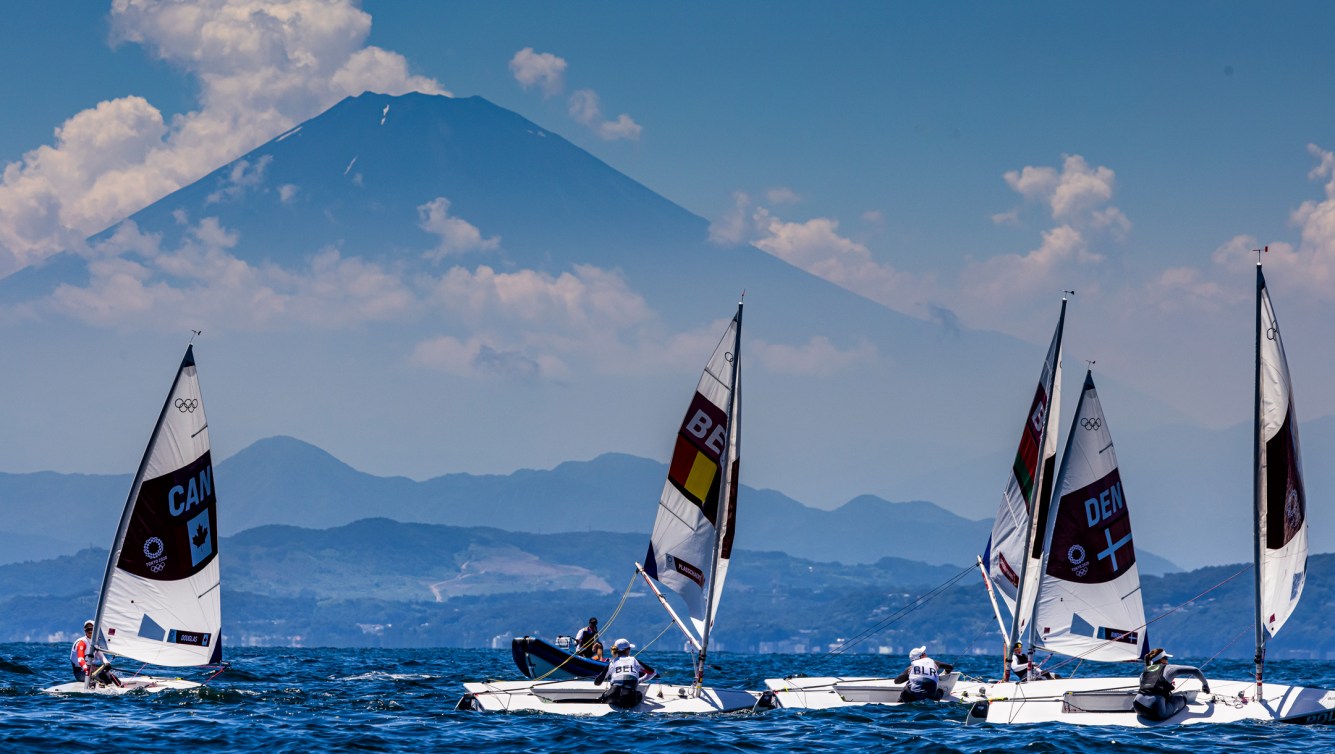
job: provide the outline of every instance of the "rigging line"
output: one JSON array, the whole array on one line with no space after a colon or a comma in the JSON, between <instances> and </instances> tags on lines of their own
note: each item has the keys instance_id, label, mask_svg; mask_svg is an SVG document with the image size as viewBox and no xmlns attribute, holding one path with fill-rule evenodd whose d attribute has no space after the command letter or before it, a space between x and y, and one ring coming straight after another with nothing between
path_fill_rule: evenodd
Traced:
<instances>
[{"instance_id":1,"label":"rigging line","mask_svg":"<svg viewBox=\"0 0 1335 754\"><path fill-rule=\"evenodd\" d=\"M634 587L637 574L631 576L631 580L623 594L619 603L609 619L604 623L602 631L605 631L615 620L625 603L631 591ZM571 653L558 664L546 673L534 679L535 683L543 681L556 672L577 656L578 652L582 647L576 646L575 651Z\"/></svg>"},{"instance_id":2,"label":"rigging line","mask_svg":"<svg viewBox=\"0 0 1335 754\"><path fill-rule=\"evenodd\" d=\"M643 653L658 640L671 628L675 627L675 622L670 620L662 631L656 636L642 647L639 650L636 654L638 655Z\"/></svg>"},{"instance_id":3,"label":"rigging line","mask_svg":"<svg viewBox=\"0 0 1335 754\"><path fill-rule=\"evenodd\" d=\"M1250 626L1246 626L1243 630L1236 634L1234 638L1212 656L1204 663L1199 667L1202 669L1206 667L1234 644L1244 635L1253 628Z\"/></svg>"},{"instance_id":4,"label":"rigging line","mask_svg":"<svg viewBox=\"0 0 1335 754\"><path fill-rule=\"evenodd\" d=\"M975 566L971 565L941 584L907 603L889 616L830 650L819 660L815 664L816 668L829 659L842 653L864 640L895 623L942 594L946 590L974 570Z\"/></svg>"},{"instance_id":5,"label":"rigging line","mask_svg":"<svg viewBox=\"0 0 1335 754\"><path fill-rule=\"evenodd\" d=\"M1251 569L1252 565L1246 565L1238 571L1193 597L1169 609L1131 631L1140 631L1178 611L1215 590L1223 586L1235 578ZM1066 660L1052 667L1052 669L1060 668L1073 661L1083 660L1091 653L1100 649L1109 642L1118 640L1116 638L1106 640L1103 644L1093 647L1078 655L1072 655Z\"/></svg>"}]
</instances>

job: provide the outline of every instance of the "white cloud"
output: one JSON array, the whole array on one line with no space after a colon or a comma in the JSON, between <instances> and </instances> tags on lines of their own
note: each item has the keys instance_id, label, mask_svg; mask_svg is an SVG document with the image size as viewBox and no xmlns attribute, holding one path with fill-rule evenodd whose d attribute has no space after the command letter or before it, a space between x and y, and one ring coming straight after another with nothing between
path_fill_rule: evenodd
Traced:
<instances>
[{"instance_id":1,"label":"white cloud","mask_svg":"<svg viewBox=\"0 0 1335 754\"><path fill-rule=\"evenodd\" d=\"M968 306L968 312L982 322L987 316L986 312L1015 299L1020 294L1027 294L1040 290L1056 291L1073 284L1070 277L1076 274L1069 267L1072 262L1091 264L1103 261L1102 256L1089 251L1087 241L1080 231L1068 225L1061 225L1043 232L1041 246L1024 254L1013 253L997 255L970 265L961 273L961 283L966 295L962 304Z\"/></svg>"},{"instance_id":2,"label":"white cloud","mask_svg":"<svg viewBox=\"0 0 1335 754\"><path fill-rule=\"evenodd\" d=\"M638 140L643 128L627 115L623 113L614 120L604 120L598 94L591 89L581 89L574 92L569 99L568 111L571 117L578 122L589 127L603 140L615 140L619 139Z\"/></svg>"},{"instance_id":3,"label":"white cloud","mask_svg":"<svg viewBox=\"0 0 1335 754\"><path fill-rule=\"evenodd\" d=\"M772 205L778 205L795 204L801 202L801 197L791 189L786 187L772 187L766 191L766 201Z\"/></svg>"},{"instance_id":4,"label":"white cloud","mask_svg":"<svg viewBox=\"0 0 1335 754\"><path fill-rule=\"evenodd\" d=\"M921 316L921 308L930 283L877 261L866 245L838 234L838 221L832 218L815 218L802 222L786 222L759 207L752 217L760 235L752 241L755 246L797 267L880 303L892 309Z\"/></svg>"},{"instance_id":5,"label":"white cloud","mask_svg":"<svg viewBox=\"0 0 1335 754\"><path fill-rule=\"evenodd\" d=\"M179 248L162 250L160 236L143 234L131 223L121 223L111 237L98 244L89 263L90 281L86 286L60 285L40 308L50 313L70 317L95 326L132 330L179 329L182 325L228 330L273 330L295 325L334 329L402 319L424 310L423 298L393 272L358 258L342 258L337 250L327 249L310 258L303 269L291 271L272 265L253 266L231 254L240 237L210 217L189 228Z\"/></svg>"},{"instance_id":6,"label":"white cloud","mask_svg":"<svg viewBox=\"0 0 1335 754\"><path fill-rule=\"evenodd\" d=\"M290 204L296 197L299 192L299 187L293 184L282 184L279 188L280 201L285 204Z\"/></svg>"},{"instance_id":7,"label":"white cloud","mask_svg":"<svg viewBox=\"0 0 1335 754\"><path fill-rule=\"evenodd\" d=\"M253 166L246 160L239 160L232 165L226 176L222 179L220 188L209 194L205 201L205 205L229 201L234 201L244 196L247 190L261 186L264 181L264 175L268 167L272 163L273 157L267 154L260 157Z\"/></svg>"},{"instance_id":8,"label":"white cloud","mask_svg":"<svg viewBox=\"0 0 1335 754\"><path fill-rule=\"evenodd\" d=\"M823 336L815 336L802 345L779 344L758 341L752 344L750 351L757 361L771 372L800 375L829 376L854 365L869 363L877 358L877 350L873 344L864 341L852 349L841 350Z\"/></svg>"},{"instance_id":9,"label":"white cloud","mask_svg":"<svg viewBox=\"0 0 1335 754\"><path fill-rule=\"evenodd\" d=\"M548 356L534 358L518 350L493 347L486 338L476 336L463 340L450 336L440 336L417 344L410 360L415 364L459 376L487 377L496 376L525 381L551 376L555 373L565 373L567 369L564 364Z\"/></svg>"},{"instance_id":10,"label":"white cloud","mask_svg":"<svg viewBox=\"0 0 1335 754\"><path fill-rule=\"evenodd\" d=\"M440 197L417 207L419 215L419 227L429 233L439 236L440 241L434 249L426 253L426 258L438 261L448 256L474 251L489 251L499 248L500 236L483 238L479 229L463 219L449 215L450 201L444 197Z\"/></svg>"},{"instance_id":11,"label":"white cloud","mask_svg":"<svg viewBox=\"0 0 1335 754\"><path fill-rule=\"evenodd\" d=\"M545 96L549 97L560 93L564 85L564 73L567 67L567 61L551 53L536 53L532 47L526 47L514 54L508 66L516 79L525 90L539 84Z\"/></svg>"},{"instance_id":12,"label":"white cloud","mask_svg":"<svg viewBox=\"0 0 1335 754\"><path fill-rule=\"evenodd\" d=\"M1056 225L1041 232L1041 245L1025 253L1005 253L970 262L960 274L960 283L953 308L971 322L1011 331L1002 312L1017 307L1040 291L1056 292L1071 287L1094 291L1098 283L1089 277L1089 269L1105 261L1105 255L1094 248L1106 240L1121 242L1131 230L1131 222L1119 208L1111 204L1115 189L1115 171L1103 165L1092 169L1081 155L1064 155L1061 169L1045 166L1029 166L1003 174L1004 181L1025 199L1043 204ZM994 224L1016 226L1021 224L1019 208L990 216Z\"/></svg>"},{"instance_id":13,"label":"white cloud","mask_svg":"<svg viewBox=\"0 0 1335 754\"><path fill-rule=\"evenodd\" d=\"M1054 220L1077 223L1111 200L1114 192L1115 172L1104 166L1091 169L1081 155L1064 155L1060 173L1055 168L1027 166L1019 171L1009 171L1003 176L1008 185L1027 199L1041 202L1047 205ZM1105 219L1106 223L1112 223L1113 219Z\"/></svg>"},{"instance_id":14,"label":"white cloud","mask_svg":"<svg viewBox=\"0 0 1335 754\"><path fill-rule=\"evenodd\" d=\"M1295 277L1308 286L1327 295L1335 293L1335 154L1309 143L1308 150L1319 162L1308 174L1309 180L1318 181L1325 180L1323 187L1325 196L1321 201L1311 200L1303 202L1292 214L1290 220L1300 230L1301 240L1299 249L1283 262L1297 268Z\"/></svg>"},{"instance_id":15,"label":"white cloud","mask_svg":"<svg viewBox=\"0 0 1335 754\"><path fill-rule=\"evenodd\" d=\"M725 213L710 224L708 234L709 241L721 246L731 246L741 244L748 240L751 227L750 213L751 201L749 195L743 192L733 192L733 206Z\"/></svg>"},{"instance_id":16,"label":"white cloud","mask_svg":"<svg viewBox=\"0 0 1335 754\"><path fill-rule=\"evenodd\" d=\"M195 76L200 83L199 109L177 116L167 125L160 112L143 98L131 96L103 102L68 119L57 131L54 145L38 147L5 168L0 186L0 245L11 256L0 260L0 276L63 249L79 248L82 239L194 180L348 96L372 90L395 94L411 91L447 94L435 80L411 75L401 55L365 45L372 19L350 0L202 0L188 4L163 0L113 0L110 19L114 40L142 45L160 59Z\"/></svg>"},{"instance_id":17,"label":"white cloud","mask_svg":"<svg viewBox=\"0 0 1335 754\"><path fill-rule=\"evenodd\" d=\"M820 217L801 222L787 222L776 216L765 206L753 206L751 197L746 192L734 192L732 207L709 225L709 240L717 245L728 246L749 243L801 269L898 311L920 317L925 317L924 300L934 285L932 281L897 270L891 265L878 262L867 245L839 234L837 219ZM863 216L869 223L881 220L880 212Z\"/></svg>"},{"instance_id":18,"label":"white cloud","mask_svg":"<svg viewBox=\"0 0 1335 754\"><path fill-rule=\"evenodd\" d=\"M631 289L619 274L588 265L576 265L572 271L554 275L534 270L499 272L485 265L471 271L462 267L455 267L442 276L435 286L435 297L445 306L475 324L511 321L552 331L543 337L561 338L570 333L631 327L647 322L652 315L645 300Z\"/></svg>"}]
</instances>

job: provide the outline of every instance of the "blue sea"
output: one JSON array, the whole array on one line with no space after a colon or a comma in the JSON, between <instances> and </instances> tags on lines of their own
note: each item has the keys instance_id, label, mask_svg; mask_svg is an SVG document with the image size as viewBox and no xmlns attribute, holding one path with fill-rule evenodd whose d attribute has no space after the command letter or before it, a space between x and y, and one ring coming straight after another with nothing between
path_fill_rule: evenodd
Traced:
<instances>
[{"instance_id":1,"label":"blue sea","mask_svg":"<svg viewBox=\"0 0 1335 754\"><path fill-rule=\"evenodd\" d=\"M752 714L676 717L620 713L595 720L536 714L497 714L455 711L463 681L518 677L506 650L393 650L238 648L227 652L231 668L200 690L120 697L52 696L39 689L69 680L66 645L0 644L0 752L48 752L62 750L162 752L408 752L473 750L499 752L781 752L891 750L933 752L1199 752L1250 750L1311 753L1335 750L1335 727L1250 723L1221 726L1191 726L1150 731L1053 725L1000 727L964 726L965 708L947 704L855 708L820 712L775 710ZM893 674L902 669L903 659L875 656L757 655L717 653L707 682L760 689L764 678L794 674ZM1335 688L1335 662L1279 661L1268 666L1271 681ZM666 679L687 681L690 663L684 653L649 654ZM1250 663L1218 660L1204 668L1211 678L1248 678ZM944 658L969 675L989 676L999 663L994 658Z\"/></svg>"}]
</instances>

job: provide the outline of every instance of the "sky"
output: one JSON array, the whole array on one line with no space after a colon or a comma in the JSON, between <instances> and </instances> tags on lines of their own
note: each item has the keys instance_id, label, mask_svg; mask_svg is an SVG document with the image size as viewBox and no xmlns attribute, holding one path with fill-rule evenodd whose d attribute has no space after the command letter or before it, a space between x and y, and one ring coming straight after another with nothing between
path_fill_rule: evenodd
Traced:
<instances>
[{"instance_id":1,"label":"sky","mask_svg":"<svg viewBox=\"0 0 1335 754\"><path fill-rule=\"evenodd\" d=\"M1326 336L1335 285L1335 71L1327 48L1335 7L1323 3L1184 2L1168 4L789 2L666 3L209 0L189 5L141 0L12 1L0 32L0 62L13 74L0 83L0 276L68 247L347 97L364 90L478 95L548 127L660 194L707 219L719 244L746 242L908 316L967 328L993 330L1044 347L1062 290L1074 290L1067 351L1204 427L1224 428L1250 420L1254 249L1264 248L1267 276L1285 330L1301 415L1308 420L1335 413L1335 359ZM459 225L442 226L442 238L482 245L487 238Z\"/></svg>"}]
</instances>

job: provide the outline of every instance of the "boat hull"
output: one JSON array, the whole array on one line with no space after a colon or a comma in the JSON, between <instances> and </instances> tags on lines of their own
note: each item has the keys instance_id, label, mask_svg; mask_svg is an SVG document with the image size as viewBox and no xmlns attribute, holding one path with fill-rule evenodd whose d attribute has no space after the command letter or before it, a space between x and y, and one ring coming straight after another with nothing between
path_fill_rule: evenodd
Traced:
<instances>
[{"instance_id":1,"label":"boat hull","mask_svg":"<svg viewBox=\"0 0 1335 754\"><path fill-rule=\"evenodd\" d=\"M781 679L766 679L765 684L779 707L795 709L825 709L872 704L885 705L903 704L900 698L904 685L888 678L862 677L792 677ZM942 702L960 702L956 695L958 690L971 689L982 685L970 682L960 682L958 672L941 675L939 688L943 693Z\"/></svg>"},{"instance_id":2,"label":"boat hull","mask_svg":"<svg viewBox=\"0 0 1335 754\"><path fill-rule=\"evenodd\" d=\"M135 692L154 693L171 690L186 690L201 687L200 683L177 678L137 676L121 677L122 686L97 684L91 687L82 682L73 681L44 689L45 693L74 694L89 694L117 696Z\"/></svg>"},{"instance_id":3,"label":"boat hull","mask_svg":"<svg viewBox=\"0 0 1335 754\"><path fill-rule=\"evenodd\" d=\"M606 660L599 661L574 654L556 645L537 637L525 636L512 639L512 657L517 667L524 676L529 679L556 680L590 679L595 678L606 669L608 664ZM642 664L646 671L642 678L652 677L654 673L652 667Z\"/></svg>"},{"instance_id":4,"label":"boat hull","mask_svg":"<svg viewBox=\"0 0 1335 754\"><path fill-rule=\"evenodd\" d=\"M1060 723L1087 725L1146 727L1222 723L1256 720L1308 724L1335 723L1335 690L1319 689L1268 683L1264 685L1264 699L1254 699L1255 684L1249 681L1211 680L1208 695L1193 678L1178 688L1188 701L1183 710L1163 721L1152 721L1138 715L1129 705L1139 685L1139 679L1125 677L1068 679L989 684L960 696L961 701L976 701L968 721L993 724Z\"/></svg>"},{"instance_id":5,"label":"boat hull","mask_svg":"<svg viewBox=\"0 0 1335 754\"><path fill-rule=\"evenodd\" d=\"M549 682L517 681L503 682L465 683L466 694L458 704L458 709L495 712L536 712L580 716L601 716L622 711L598 700L608 687L585 680ZM644 696L643 701L628 712L670 714L698 714L749 711L756 708L766 694L745 690L649 683L640 686Z\"/></svg>"}]
</instances>

